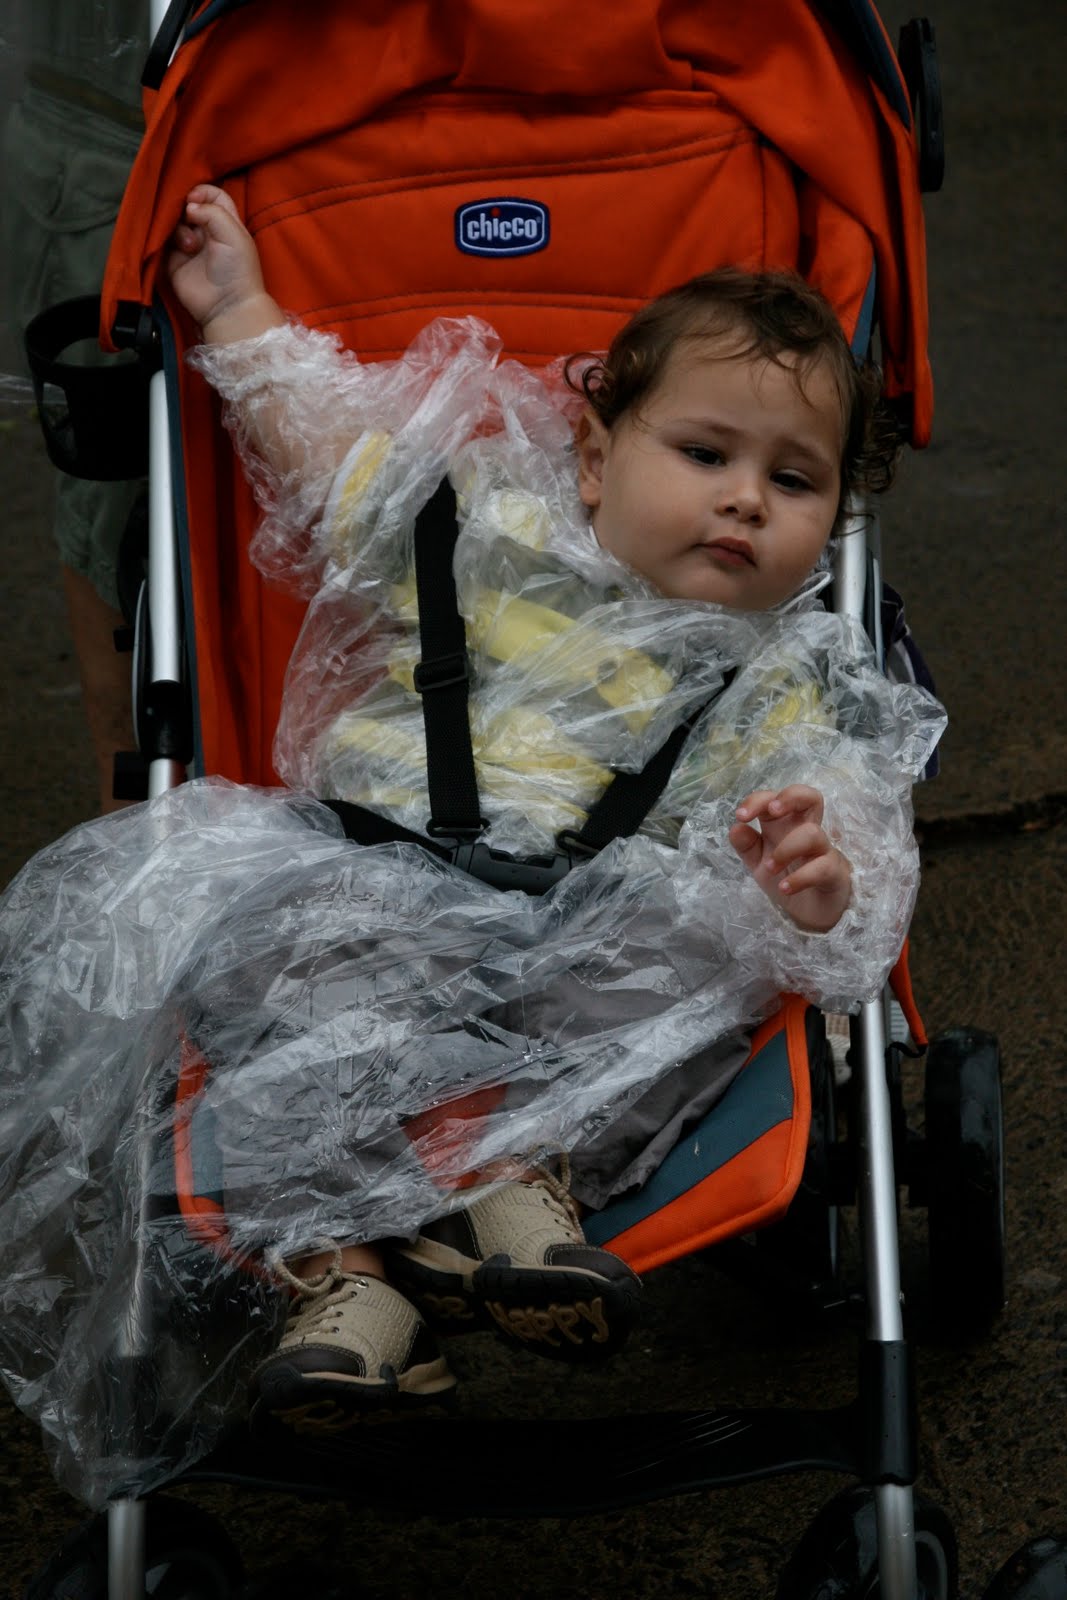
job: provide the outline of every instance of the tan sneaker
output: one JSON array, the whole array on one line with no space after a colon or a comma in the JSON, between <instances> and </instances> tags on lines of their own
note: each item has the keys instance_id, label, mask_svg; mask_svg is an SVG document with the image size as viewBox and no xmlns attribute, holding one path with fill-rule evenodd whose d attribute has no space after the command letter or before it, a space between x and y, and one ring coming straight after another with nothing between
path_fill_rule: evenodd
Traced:
<instances>
[{"instance_id":1,"label":"tan sneaker","mask_svg":"<svg viewBox=\"0 0 1067 1600\"><path fill-rule=\"evenodd\" d=\"M275 1270L297 1292L278 1349L255 1370L250 1383L253 1422L267 1413L297 1433L334 1434L356 1425L369 1414L416 1411L450 1402L457 1384L423 1318L405 1296L382 1280L341 1270L339 1249L332 1265L318 1277L302 1281L281 1264Z\"/></svg>"},{"instance_id":2,"label":"tan sneaker","mask_svg":"<svg viewBox=\"0 0 1067 1600\"><path fill-rule=\"evenodd\" d=\"M531 1181L506 1184L474 1200L469 1206L426 1225L413 1243L397 1243L389 1253L389 1271L438 1332L455 1334L489 1328L507 1340L554 1359L582 1364L606 1359L621 1347L638 1315L641 1281L618 1256L587 1243L566 1185L566 1161L561 1180L544 1171Z\"/></svg>"}]
</instances>

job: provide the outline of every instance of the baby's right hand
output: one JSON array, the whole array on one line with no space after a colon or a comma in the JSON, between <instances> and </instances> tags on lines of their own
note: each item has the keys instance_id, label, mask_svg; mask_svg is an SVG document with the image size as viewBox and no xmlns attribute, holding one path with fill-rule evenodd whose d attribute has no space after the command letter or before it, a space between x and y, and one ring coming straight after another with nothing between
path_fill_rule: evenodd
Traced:
<instances>
[{"instance_id":1,"label":"baby's right hand","mask_svg":"<svg viewBox=\"0 0 1067 1600\"><path fill-rule=\"evenodd\" d=\"M175 231L166 267L175 295L200 327L206 343L226 343L255 335L286 320L276 304L265 292L256 245L238 215L233 200L222 189L206 183L193 187L187 198L182 219Z\"/></svg>"}]
</instances>

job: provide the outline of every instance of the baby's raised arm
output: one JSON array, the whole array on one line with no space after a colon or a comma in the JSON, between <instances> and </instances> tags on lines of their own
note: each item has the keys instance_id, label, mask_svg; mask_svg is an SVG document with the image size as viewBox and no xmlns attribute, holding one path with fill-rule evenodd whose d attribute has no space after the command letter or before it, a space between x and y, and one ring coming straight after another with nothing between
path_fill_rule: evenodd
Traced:
<instances>
[{"instance_id":1,"label":"baby's raised arm","mask_svg":"<svg viewBox=\"0 0 1067 1600\"><path fill-rule=\"evenodd\" d=\"M265 516L256 537L272 553L269 561L259 563L273 576L302 584L304 566L318 567L313 537L339 466L361 430L363 408L358 404L362 372L354 358L346 358L333 340L292 323L265 287L257 245L239 216L233 200L222 188L204 183L190 190L165 265L175 297L199 326L202 342L191 354L189 364L204 375L224 400L224 419Z\"/></svg>"},{"instance_id":2,"label":"baby's raised arm","mask_svg":"<svg viewBox=\"0 0 1067 1600\"><path fill-rule=\"evenodd\" d=\"M325 561L332 560L366 580L394 582L407 567L406 541L412 516L447 470L454 454L477 430L500 345L494 332L475 318L439 319L424 328L403 358L362 362L333 335L288 316L266 289L257 246L228 194L206 182L190 190L164 265L175 297L199 326L204 341L189 353L188 364L205 377L223 401L223 418L262 513L249 553L263 573L309 594L319 586Z\"/></svg>"},{"instance_id":3,"label":"baby's raised arm","mask_svg":"<svg viewBox=\"0 0 1067 1600\"><path fill-rule=\"evenodd\" d=\"M182 219L174 233L166 268L172 287L182 306L198 324L205 344L226 344L257 336L286 322L285 314L265 289L256 245L238 215L233 200L222 188L203 183L189 192Z\"/></svg>"}]
</instances>

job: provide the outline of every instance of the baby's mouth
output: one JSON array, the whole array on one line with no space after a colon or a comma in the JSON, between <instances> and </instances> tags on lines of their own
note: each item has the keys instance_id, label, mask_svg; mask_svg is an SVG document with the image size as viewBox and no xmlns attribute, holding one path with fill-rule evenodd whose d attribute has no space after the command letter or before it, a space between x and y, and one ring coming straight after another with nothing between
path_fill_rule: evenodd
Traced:
<instances>
[{"instance_id":1,"label":"baby's mouth","mask_svg":"<svg viewBox=\"0 0 1067 1600\"><path fill-rule=\"evenodd\" d=\"M728 565L735 566L757 566L752 548L746 541L729 537L722 537L709 543L704 547Z\"/></svg>"}]
</instances>

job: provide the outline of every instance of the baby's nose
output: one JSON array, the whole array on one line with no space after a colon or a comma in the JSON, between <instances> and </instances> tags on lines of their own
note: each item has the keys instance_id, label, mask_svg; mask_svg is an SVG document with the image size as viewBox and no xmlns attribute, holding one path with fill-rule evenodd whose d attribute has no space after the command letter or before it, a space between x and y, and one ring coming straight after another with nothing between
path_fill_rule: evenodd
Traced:
<instances>
[{"instance_id":1,"label":"baby's nose","mask_svg":"<svg viewBox=\"0 0 1067 1600\"><path fill-rule=\"evenodd\" d=\"M716 508L720 515L733 517L747 523L763 523L766 515L766 506L762 483L757 474L737 470L722 482Z\"/></svg>"}]
</instances>

